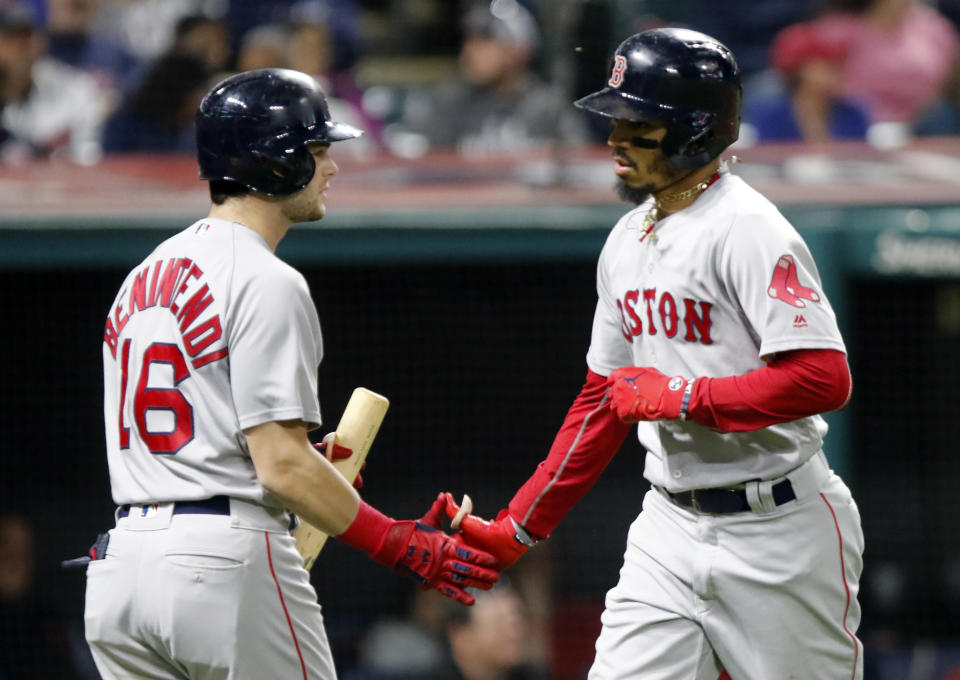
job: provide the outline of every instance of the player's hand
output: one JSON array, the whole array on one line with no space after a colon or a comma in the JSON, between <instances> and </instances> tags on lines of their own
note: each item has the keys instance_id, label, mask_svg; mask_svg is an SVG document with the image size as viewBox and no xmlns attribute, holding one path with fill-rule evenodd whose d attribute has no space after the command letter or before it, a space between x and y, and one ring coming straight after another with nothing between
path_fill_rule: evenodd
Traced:
<instances>
[{"instance_id":1,"label":"player's hand","mask_svg":"<svg viewBox=\"0 0 960 680\"><path fill-rule=\"evenodd\" d=\"M447 498L447 494L440 492L431 507L419 520L419 522L426 524L436 529L443 530L442 519L446 516Z\"/></svg>"},{"instance_id":2,"label":"player's hand","mask_svg":"<svg viewBox=\"0 0 960 680\"><path fill-rule=\"evenodd\" d=\"M625 367L614 370L608 377L607 381L610 397L610 408L615 411L622 422L650 421L680 418L684 393L689 381L681 376L668 377L656 369L649 367Z\"/></svg>"},{"instance_id":3,"label":"player's hand","mask_svg":"<svg viewBox=\"0 0 960 680\"><path fill-rule=\"evenodd\" d=\"M313 448L326 458L332 461L346 459L350 457L353 453L352 449L342 446L334 442L332 450L329 454L327 452L328 448L327 441L318 442L313 444ZM353 483L353 487L357 490L361 489L363 485L363 480L362 476L359 472ZM366 465L366 460L361 466L361 470L365 469Z\"/></svg>"},{"instance_id":4,"label":"player's hand","mask_svg":"<svg viewBox=\"0 0 960 680\"><path fill-rule=\"evenodd\" d=\"M489 521L472 514L465 514L459 521L459 532L456 536L457 540L464 545L483 550L492 555L496 561L495 568L502 570L510 566L530 548L515 539L516 531L507 509L502 509L494 520ZM447 516L452 519L456 518L461 509L450 493L444 493L445 505Z\"/></svg>"},{"instance_id":5,"label":"player's hand","mask_svg":"<svg viewBox=\"0 0 960 680\"><path fill-rule=\"evenodd\" d=\"M398 572L419 582L425 588L434 588L443 594L468 606L475 602L475 598L463 589L469 588L490 589L500 576L495 569L495 558L483 551L462 545L441 530L423 521L396 521L388 531L381 545L371 556L376 561L392 567ZM439 507L436 501L434 507Z\"/></svg>"}]
</instances>

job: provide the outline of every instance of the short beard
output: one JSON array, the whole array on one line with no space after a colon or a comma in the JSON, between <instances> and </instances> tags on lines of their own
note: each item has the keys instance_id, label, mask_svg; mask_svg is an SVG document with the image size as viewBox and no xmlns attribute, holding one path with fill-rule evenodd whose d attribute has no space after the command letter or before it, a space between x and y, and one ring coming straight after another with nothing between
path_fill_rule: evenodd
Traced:
<instances>
[{"instance_id":1,"label":"short beard","mask_svg":"<svg viewBox=\"0 0 960 680\"><path fill-rule=\"evenodd\" d=\"M661 156L650 163L647 169L648 176L660 175L663 179L660 185L648 183L638 187L629 186L623 179L619 180L616 186L616 190L620 199L635 205L640 205L646 201L655 193L669 188L689 175L693 171L688 171L675 167Z\"/></svg>"},{"instance_id":2,"label":"short beard","mask_svg":"<svg viewBox=\"0 0 960 680\"><path fill-rule=\"evenodd\" d=\"M316 197L309 199L302 194L291 199L284 200L281 210L284 217L292 223L299 223L310 222L322 219L325 215L325 207L321 208L317 203Z\"/></svg>"},{"instance_id":3,"label":"short beard","mask_svg":"<svg viewBox=\"0 0 960 680\"><path fill-rule=\"evenodd\" d=\"M648 184L638 187L632 187L622 180L619 180L615 187L618 196L621 200L638 206L647 201L655 189L653 185Z\"/></svg>"}]
</instances>

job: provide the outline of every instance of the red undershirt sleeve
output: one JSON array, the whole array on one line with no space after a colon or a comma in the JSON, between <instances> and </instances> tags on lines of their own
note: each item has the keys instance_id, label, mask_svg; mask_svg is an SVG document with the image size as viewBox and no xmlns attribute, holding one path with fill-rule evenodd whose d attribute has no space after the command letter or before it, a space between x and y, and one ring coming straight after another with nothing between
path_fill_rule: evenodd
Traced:
<instances>
[{"instance_id":1,"label":"red undershirt sleeve","mask_svg":"<svg viewBox=\"0 0 960 680\"><path fill-rule=\"evenodd\" d=\"M701 425L726 432L752 431L768 426L843 408L849 401L852 390L852 380L845 354L837 350L815 349L786 352L768 365L742 375L717 378L700 378L695 381L688 410L688 418Z\"/></svg>"},{"instance_id":2,"label":"red undershirt sleeve","mask_svg":"<svg viewBox=\"0 0 960 680\"><path fill-rule=\"evenodd\" d=\"M701 425L728 432L748 431L842 408L848 403L852 388L852 381L845 354L834 350L799 350L785 353L766 366L742 375L717 378L700 378L695 381L687 417ZM529 533L537 539L546 539L567 513L589 490L623 443L632 426L621 422L609 407L606 378L588 370L586 381L569 410L548 454L509 503L509 514Z\"/></svg>"},{"instance_id":3,"label":"red undershirt sleeve","mask_svg":"<svg viewBox=\"0 0 960 680\"><path fill-rule=\"evenodd\" d=\"M621 423L608 404L606 378L588 370L585 383L570 408L545 460L540 463L534 473L515 495L509 505L510 514L528 533L539 539L546 538L570 510L592 486L623 443L633 425Z\"/></svg>"}]
</instances>

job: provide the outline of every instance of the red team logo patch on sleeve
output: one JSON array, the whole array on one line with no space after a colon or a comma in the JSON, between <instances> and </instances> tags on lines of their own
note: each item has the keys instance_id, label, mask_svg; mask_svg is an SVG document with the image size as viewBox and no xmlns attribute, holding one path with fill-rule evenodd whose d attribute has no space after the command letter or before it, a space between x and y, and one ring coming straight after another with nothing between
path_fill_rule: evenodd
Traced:
<instances>
[{"instance_id":1,"label":"red team logo patch on sleeve","mask_svg":"<svg viewBox=\"0 0 960 680\"><path fill-rule=\"evenodd\" d=\"M772 279L768 288L768 295L773 298L778 299L798 308L806 308L806 301L820 302L820 295L814 290L800 284L798 277L796 264L792 255L784 254L779 259L775 267Z\"/></svg>"}]
</instances>

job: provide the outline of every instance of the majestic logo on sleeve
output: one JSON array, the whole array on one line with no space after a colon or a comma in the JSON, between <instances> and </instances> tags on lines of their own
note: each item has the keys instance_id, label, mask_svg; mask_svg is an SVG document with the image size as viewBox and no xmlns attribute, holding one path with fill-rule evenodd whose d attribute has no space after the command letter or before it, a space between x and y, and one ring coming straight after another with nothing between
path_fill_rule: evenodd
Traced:
<instances>
[{"instance_id":1,"label":"majestic logo on sleeve","mask_svg":"<svg viewBox=\"0 0 960 680\"><path fill-rule=\"evenodd\" d=\"M783 254L779 259L775 267L773 275L767 291L769 296L787 303L795 307L803 308L807 306L805 301L820 302L820 296L815 290L801 285L798 278L797 267L792 254Z\"/></svg>"}]
</instances>

